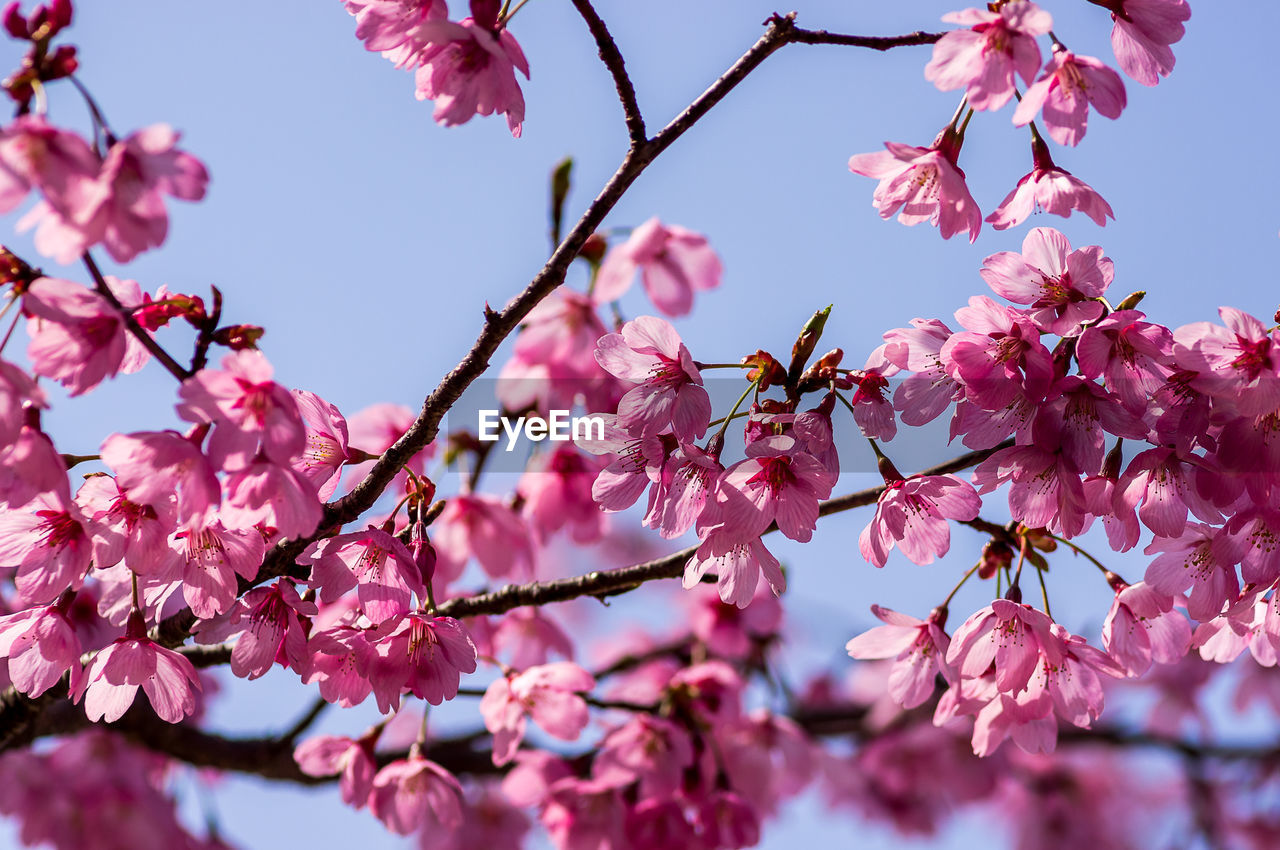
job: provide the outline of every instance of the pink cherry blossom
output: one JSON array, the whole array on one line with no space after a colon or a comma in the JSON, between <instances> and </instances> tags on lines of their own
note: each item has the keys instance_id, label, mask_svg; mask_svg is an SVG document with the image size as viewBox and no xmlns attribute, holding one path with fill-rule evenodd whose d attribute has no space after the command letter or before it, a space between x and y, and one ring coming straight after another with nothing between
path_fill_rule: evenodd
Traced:
<instances>
[{"instance_id":1,"label":"pink cherry blossom","mask_svg":"<svg viewBox=\"0 0 1280 850\"><path fill-rule=\"evenodd\" d=\"M756 594L745 608L725 603L718 594L709 590L692 592L689 628L697 638L705 643L711 652L726 658L746 658L767 643L779 637L783 616L782 607L766 585L758 585Z\"/></svg>"},{"instance_id":2,"label":"pink cherry blossom","mask_svg":"<svg viewBox=\"0 0 1280 850\"><path fill-rule=\"evenodd\" d=\"M167 543L169 535L176 530L177 521L175 501L161 502L158 507L135 503L120 489L116 480L106 475L95 475L87 478L75 497L77 505L97 526L94 558L96 567L105 568L127 559L131 569L140 574L154 574L167 562L169 551Z\"/></svg>"},{"instance_id":3,"label":"pink cherry blossom","mask_svg":"<svg viewBox=\"0 0 1280 850\"><path fill-rule=\"evenodd\" d=\"M1106 118L1117 119L1127 103L1123 83L1118 74L1099 60L1089 56L1077 55L1056 44L1053 55L1039 80L1027 89L1013 115L1013 124L1022 126L1032 121L1038 112L1043 111L1043 119L1050 137L1060 144L1075 146L1085 137L1090 105Z\"/></svg>"},{"instance_id":4,"label":"pink cherry blossom","mask_svg":"<svg viewBox=\"0 0 1280 850\"><path fill-rule=\"evenodd\" d=\"M696 824L700 827L705 845L714 850L736 850L757 845L760 840L760 820L754 808L740 795L728 790L714 790L701 802L695 817Z\"/></svg>"},{"instance_id":5,"label":"pink cherry blossom","mask_svg":"<svg viewBox=\"0 0 1280 850\"><path fill-rule=\"evenodd\" d=\"M68 389L71 395L82 395L122 371L137 371L141 364L126 370L126 355L129 349L129 335L120 312L99 294L72 282L53 278L39 278L28 286L23 298L23 309L29 317L28 328L31 339L28 349L35 373L56 380Z\"/></svg>"},{"instance_id":6,"label":"pink cherry blossom","mask_svg":"<svg viewBox=\"0 0 1280 850\"><path fill-rule=\"evenodd\" d=\"M77 134L54 127L39 115L22 115L0 131L0 211L9 212L19 206L33 187L40 190L48 213L55 217L72 218L78 210L93 207L101 192L101 188L96 182L101 162L90 146Z\"/></svg>"},{"instance_id":7,"label":"pink cherry blossom","mask_svg":"<svg viewBox=\"0 0 1280 850\"><path fill-rule=\"evenodd\" d=\"M116 482L134 504L150 507L162 516L176 496L178 519L184 523L199 521L211 516L221 501L221 489L214 470L195 443L174 431L111 434L103 443L100 452L103 461L116 472Z\"/></svg>"},{"instance_id":8,"label":"pink cherry blossom","mask_svg":"<svg viewBox=\"0 0 1280 850\"><path fill-rule=\"evenodd\" d=\"M1073 251L1066 237L1054 228L1037 227L1029 231L1023 242L1021 255L1010 252L1001 252L985 258L980 275L996 293L1015 303L1030 305L1029 316L1041 331L1063 337L1079 335L1085 324L1098 320L1105 311L1100 299L1114 278L1113 262L1102 254L1101 246L1090 246Z\"/></svg>"},{"instance_id":9,"label":"pink cherry blossom","mask_svg":"<svg viewBox=\"0 0 1280 850\"><path fill-rule=\"evenodd\" d=\"M373 779L369 802L370 811L391 830L400 835L408 835L421 828L431 831L450 831L458 827L462 819L462 790L455 777L439 765L412 753L407 760L397 760L380 769Z\"/></svg>"},{"instance_id":10,"label":"pink cherry blossom","mask_svg":"<svg viewBox=\"0 0 1280 850\"><path fill-rule=\"evenodd\" d=\"M81 644L66 613L71 598L65 596L58 604L26 609L0 618L0 657L7 661L8 675L17 691L33 698L39 696L54 686L67 670L71 671L71 689L75 689L83 672L79 662Z\"/></svg>"},{"instance_id":11,"label":"pink cherry blossom","mask_svg":"<svg viewBox=\"0 0 1280 850\"><path fill-rule=\"evenodd\" d=\"M291 580L282 579L268 588L255 588L244 596L241 622L246 626L233 647L230 663L233 674L241 678L255 679L265 675L278 660L304 677L309 673L311 660L307 647L307 633L311 618L317 614L316 603L302 600Z\"/></svg>"},{"instance_id":12,"label":"pink cherry blossom","mask_svg":"<svg viewBox=\"0 0 1280 850\"><path fill-rule=\"evenodd\" d=\"M711 404L701 376L686 346L668 322L652 316L643 316L626 323L619 334L607 334L597 341L595 356L601 367L618 378L638 385L626 392L618 406L617 425L635 436L648 436L671 431L680 442L690 442L703 436L711 416Z\"/></svg>"},{"instance_id":13,"label":"pink cherry blossom","mask_svg":"<svg viewBox=\"0 0 1280 850\"><path fill-rule=\"evenodd\" d=\"M881 180L873 195L873 204L884 220L900 211L897 219L908 227L926 221L939 227L944 240L966 229L972 243L981 229L982 215L966 185L964 172L957 166L960 144L949 128L928 149L886 141L887 152L859 154L850 159L849 168L852 172Z\"/></svg>"},{"instance_id":14,"label":"pink cherry blossom","mask_svg":"<svg viewBox=\"0 0 1280 850\"><path fill-rule=\"evenodd\" d=\"M887 561L889 552L896 545L914 564L927 564L947 553L950 545L950 532L948 520L972 520L981 508L981 500L971 485L953 475L914 477L888 481L878 499L874 517L861 533L859 543L862 556L876 567L883 567Z\"/></svg>"},{"instance_id":15,"label":"pink cherry blossom","mask_svg":"<svg viewBox=\"0 0 1280 850\"><path fill-rule=\"evenodd\" d=\"M0 446L8 446L14 443L18 438L23 426L27 421L26 408L42 409L48 406L45 394L33 378L22 369L4 360L0 360Z\"/></svg>"},{"instance_id":16,"label":"pink cherry blossom","mask_svg":"<svg viewBox=\"0 0 1280 850\"><path fill-rule=\"evenodd\" d=\"M522 513L535 537L543 542L567 526L575 543L587 544L598 541L605 534L605 518L592 496L593 484L602 467L601 462L585 455L572 446L562 445L549 452L540 453L531 458L516 489L524 501Z\"/></svg>"},{"instance_id":17,"label":"pink cherry blossom","mask_svg":"<svg viewBox=\"0 0 1280 850\"><path fill-rule=\"evenodd\" d=\"M1173 334L1174 342L1173 354L1179 366L1199 373L1191 385L1211 396L1232 400L1242 414L1253 415L1270 413L1280 407L1280 333L1270 330L1257 318L1234 308L1221 307L1219 313L1226 327L1207 322L1198 322L1178 328Z\"/></svg>"},{"instance_id":18,"label":"pink cherry blossom","mask_svg":"<svg viewBox=\"0 0 1280 850\"><path fill-rule=\"evenodd\" d=\"M692 308L694 292L718 288L722 277L722 264L706 237L676 225L666 226L655 216L635 228L626 242L610 250L601 264L593 293L599 302L615 301L629 289L638 269L646 293L655 306L665 315L676 317L688 314Z\"/></svg>"},{"instance_id":19,"label":"pink cherry blossom","mask_svg":"<svg viewBox=\"0 0 1280 850\"><path fill-rule=\"evenodd\" d=\"M1112 313L1084 330L1077 341L1077 353L1082 375L1087 378L1103 377L1107 388L1118 396L1129 410L1135 412L1145 411L1149 399L1165 382L1171 372L1173 337L1167 328L1145 321L1145 315L1138 310L1122 310Z\"/></svg>"},{"instance_id":20,"label":"pink cherry blossom","mask_svg":"<svg viewBox=\"0 0 1280 850\"><path fill-rule=\"evenodd\" d=\"M237 576L250 580L256 577L265 552L265 546L261 534L254 528L226 528L219 519L209 522L181 526L170 538L171 557L176 577L181 579L183 597L197 617L208 618L229 611L239 593Z\"/></svg>"},{"instance_id":21,"label":"pink cherry blossom","mask_svg":"<svg viewBox=\"0 0 1280 850\"><path fill-rule=\"evenodd\" d=\"M372 790L376 767L373 749L377 734L365 736L357 740L343 736L319 735L309 738L294 750L294 759L304 774L317 777L339 776L339 788L344 803L357 809L362 808L368 800Z\"/></svg>"},{"instance_id":22,"label":"pink cherry blossom","mask_svg":"<svg viewBox=\"0 0 1280 850\"><path fill-rule=\"evenodd\" d=\"M426 20L446 17L448 10L444 0L343 0L347 11L356 18L356 37L364 42L367 50L377 52L393 52L407 43L418 47L415 37L416 28Z\"/></svg>"},{"instance_id":23,"label":"pink cherry blossom","mask_svg":"<svg viewBox=\"0 0 1280 850\"><path fill-rule=\"evenodd\" d=\"M892 440L898 431L894 417L893 406L883 395L888 385L888 378L898 373L899 367L887 358L886 351L887 343L873 350L863 369L852 371L849 376L857 387L851 400L853 416L863 435L869 439Z\"/></svg>"},{"instance_id":24,"label":"pink cherry blossom","mask_svg":"<svg viewBox=\"0 0 1280 850\"><path fill-rule=\"evenodd\" d=\"M1144 582L1122 587L1117 593L1103 626L1102 635L1103 645L1111 656L1132 676L1140 676L1149 669L1153 661L1162 664L1174 664L1186 654L1192 636L1190 623L1182 613L1174 609L1174 596L1158 592Z\"/></svg>"},{"instance_id":25,"label":"pink cherry blossom","mask_svg":"<svg viewBox=\"0 0 1280 850\"><path fill-rule=\"evenodd\" d=\"M1163 594L1180 595L1190 588L1187 611L1194 620L1207 621L1218 615L1229 601L1234 600L1239 591L1239 581L1235 568L1242 556L1243 546L1238 539L1211 525L1185 522L1183 530L1171 537L1158 536L1144 550L1144 554L1162 553L1147 566L1145 581L1153 589Z\"/></svg>"},{"instance_id":26,"label":"pink cherry blossom","mask_svg":"<svg viewBox=\"0 0 1280 850\"><path fill-rule=\"evenodd\" d=\"M995 665L995 687L1002 694L1015 695L1027 688L1043 657L1051 665L1061 664L1063 656L1059 643L1050 632L1051 620L1047 615L1026 605L1000 599L974 613L956 630L945 656L946 663L964 679L975 679L983 675L991 664Z\"/></svg>"},{"instance_id":27,"label":"pink cherry blossom","mask_svg":"<svg viewBox=\"0 0 1280 850\"><path fill-rule=\"evenodd\" d=\"M870 630L850 640L845 647L850 656L857 659L895 659L888 681L889 694L906 709L914 708L924 703L934 693L937 674L941 674L950 681L954 677L945 659L951 642L943 630L945 615L937 610L925 621L876 605L872 605L872 613L885 624Z\"/></svg>"},{"instance_id":28,"label":"pink cherry blossom","mask_svg":"<svg viewBox=\"0 0 1280 850\"><path fill-rule=\"evenodd\" d=\"M780 595L787 586L779 562L758 537L743 538L735 532L718 527L709 533L686 565L683 577L683 586L687 589L696 586L709 571L716 575L720 597L724 602L743 608L750 604L762 575L775 595Z\"/></svg>"},{"instance_id":29,"label":"pink cherry blossom","mask_svg":"<svg viewBox=\"0 0 1280 850\"><path fill-rule=\"evenodd\" d=\"M1090 0L1112 11L1114 26L1111 37L1112 46L1121 69L1134 80L1145 86L1155 86L1161 77L1168 77L1176 61L1170 46L1181 40L1185 32L1184 24L1191 14L1187 0Z\"/></svg>"},{"instance_id":30,"label":"pink cherry blossom","mask_svg":"<svg viewBox=\"0 0 1280 850\"><path fill-rule=\"evenodd\" d=\"M16 568L15 584L25 603L50 604L69 588L76 589L81 585L91 565L95 527L71 499L52 493L41 493L26 505L0 509L0 568Z\"/></svg>"},{"instance_id":31,"label":"pink cherry blossom","mask_svg":"<svg viewBox=\"0 0 1280 850\"><path fill-rule=\"evenodd\" d=\"M146 630L140 614L135 613L130 619L126 634L94 656L73 696L76 703L84 700L86 716L93 722L104 721L110 723L119 719L133 703L139 686L141 686L157 716L169 723L177 723L196 710L195 691L201 689L199 678L192 664L185 656L156 644L146 637Z\"/></svg>"},{"instance_id":32,"label":"pink cherry blossom","mask_svg":"<svg viewBox=\"0 0 1280 850\"><path fill-rule=\"evenodd\" d=\"M415 57L420 64L416 72L416 95L418 100L436 100L434 119L443 126L455 126L467 122L475 115L505 114L512 136L520 138L526 105L516 75L517 69L529 79L529 65L518 43L505 26L498 26L493 22L467 18L457 23L441 18L427 18L411 36L427 46Z\"/></svg>"},{"instance_id":33,"label":"pink cherry blossom","mask_svg":"<svg viewBox=\"0 0 1280 850\"><path fill-rule=\"evenodd\" d=\"M834 483L832 475L811 455L798 449L793 437L779 436L755 441L746 447L747 458L725 470L718 481L715 496L715 524L741 537L759 535L775 521L783 534L800 542L809 542L816 525L820 501L829 497Z\"/></svg>"},{"instance_id":34,"label":"pink cherry blossom","mask_svg":"<svg viewBox=\"0 0 1280 850\"><path fill-rule=\"evenodd\" d=\"M22 426L13 443L0 449L0 500L14 506L26 504L40 494L46 493L55 494L65 499L70 497L66 465L47 435L35 427Z\"/></svg>"},{"instance_id":35,"label":"pink cherry blossom","mask_svg":"<svg viewBox=\"0 0 1280 850\"><path fill-rule=\"evenodd\" d=\"M243 469L253 458L260 445L270 460L286 465L305 448L306 432L298 406L287 389L271 380L274 370L260 351L247 349L228 354L223 358L220 369L203 369L184 382L178 392L183 401L178 406L179 416L190 422L215 424L207 450L212 463L225 470Z\"/></svg>"},{"instance_id":36,"label":"pink cherry blossom","mask_svg":"<svg viewBox=\"0 0 1280 850\"><path fill-rule=\"evenodd\" d=\"M1039 210L1066 218L1078 210L1090 218L1099 226L1105 226L1107 218L1115 219L1113 209L1093 188L1055 164L1043 140L1032 137L1033 167L1030 173L1021 178L1015 187L986 219L998 231L1019 225Z\"/></svg>"},{"instance_id":37,"label":"pink cherry blossom","mask_svg":"<svg viewBox=\"0 0 1280 850\"><path fill-rule=\"evenodd\" d=\"M692 444L686 444L677 449L662 467L661 478L656 484L650 510L643 521L645 525L657 529L661 536L668 539L677 538L691 529L701 515L714 489L715 484L724 470L717 456Z\"/></svg>"},{"instance_id":38,"label":"pink cherry blossom","mask_svg":"<svg viewBox=\"0 0 1280 850\"><path fill-rule=\"evenodd\" d=\"M469 559L473 556L487 575L497 578L509 576L522 577L530 575L533 569L533 548L528 529L523 519L497 497L486 494L461 494L449 499L443 512L434 525L433 541L438 557L438 572L444 581L452 581L460 575Z\"/></svg>"},{"instance_id":39,"label":"pink cherry blossom","mask_svg":"<svg viewBox=\"0 0 1280 850\"><path fill-rule=\"evenodd\" d=\"M205 166L194 157L176 147L180 135L167 125L156 124L135 132L123 140L114 142L107 152L97 179L101 192L101 201L91 212L81 211L71 221L84 235L86 246L102 242L113 259L121 263L129 262L139 253L162 244L167 234L168 220L163 194L187 201L198 201L204 197L209 179Z\"/></svg>"},{"instance_id":40,"label":"pink cherry blossom","mask_svg":"<svg viewBox=\"0 0 1280 850\"><path fill-rule=\"evenodd\" d=\"M638 714L624 724L614 729L606 735L592 764L592 775L599 781L621 787L638 782L641 797L668 797L676 793L682 785L684 771L694 763L694 750L691 735L680 724L656 715Z\"/></svg>"},{"instance_id":41,"label":"pink cherry blossom","mask_svg":"<svg viewBox=\"0 0 1280 850\"><path fill-rule=\"evenodd\" d=\"M1080 470L1064 451L1060 435L1040 419L1034 429L1031 444L1015 446L998 451L975 469L972 478L979 494L991 492L1006 482L1010 482L1008 501L1012 518L1030 527L1047 527L1055 533L1069 537L1082 533L1087 523L1085 499Z\"/></svg>"},{"instance_id":42,"label":"pink cherry blossom","mask_svg":"<svg viewBox=\"0 0 1280 850\"><path fill-rule=\"evenodd\" d=\"M1000 410L1021 394L1034 403L1041 400L1049 387L1054 369L1051 355L1040 340L1040 331L1025 312L1003 306L984 296L970 296L968 307L956 311L956 318L968 331L952 334L943 345L938 356L950 376L964 387L966 398L986 410Z\"/></svg>"},{"instance_id":43,"label":"pink cherry blossom","mask_svg":"<svg viewBox=\"0 0 1280 850\"><path fill-rule=\"evenodd\" d=\"M461 674L475 672L477 651L465 627L455 619L412 612L405 616L386 621L370 637L371 643L355 645L361 666L365 669L380 710L386 713L399 706L401 692L406 690L436 706L456 696Z\"/></svg>"},{"instance_id":44,"label":"pink cherry blossom","mask_svg":"<svg viewBox=\"0 0 1280 850\"><path fill-rule=\"evenodd\" d=\"M647 487L661 483L667 452L661 439L654 435L635 437L618 425L615 414L592 414L604 423L604 439L579 439L576 444L585 451L598 455L615 455L607 466L599 472L592 486L592 497L604 511L614 512L624 510L634 504ZM655 487L651 495L652 500L657 501L660 488Z\"/></svg>"},{"instance_id":45,"label":"pink cherry blossom","mask_svg":"<svg viewBox=\"0 0 1280 850\"><path fill-rule=\"evenodd\" d=\"M291 466L316 487L318 496L322 501L331 498L338 486L341 466L365 455L361 451L349 448L348 423L336 407L313 393L295 389L291 392L298 405L306 430L305 450L291 461Z\"/></svg>"},{"instance_id":46,"label":"pink cherry blossom","mask_svg":"<svg viewBox=\"0 0 1280 850\"><path fill-rule=\"evenodd\" d=\"M1221 514L1201 492L1193 476L1201 462L1197 456L1182 457L1172 447L1149 448L1135 456L1116 485L1117 509L1122 505L1130 509L1141 503L1138 513L1143 523L1159 537L1175 538L1181 535L1186 524L1188 510L1204 522L1215 523L1221 521Z\"/></svg>"},{"instance_id":47,"label":"pink cherry blossom","mask_svg":"<svg viewBox=\"0 0 1280 850\"><path fill-rule=\"evenodd\" d=\"M410 552L400 540L385 530L370 526L363 531L345 533L311 544L297 560L299 564L311 566L310 584L318 589L321 601L332 602L353 589L357 589L361 611L375 624L406 615L411 610L414 595L425 602L426 593L421 574Z\"/></svg>"},{"instance_id":48,"label":"pink cherry blossom","mask_svg":"<svg viewBox=\"0 0 1280 850\"><path fill-rule=\"evenodd\" d=\"M996 12L973 8L943 16L945 22L971 26L971 29L948 32L935 44L931 60L925 69L925 76L944 92L965 87L969 105L976 110L997 110L1014 95L1016 72L1029 86L1040 66L1041 56L1035 38L1049 32L1052 27L1051 15L1027 0L1014 0L1004 4Z\"/></svg>"},{"instance_id":49,"label":"pink cherry blossom","mask_svg":"<svg viewBox=\"0 0 1280 850\"><path fill-rule=\"evenodd\" d=\"M384 452L404 435L416 418L415 412L405 406L388 403L379 403L360 410L349 419L349 444L354 452L361 452L375 457ZM418 476L424 475L426 462L436 453L434 442L405 462L406 467ZM372 466L374 461L370 460L352 466L349 470L348 481L354 484L362 480ZM389 488L390 492L404 492L408 474L401 469L397 474Z\"/></svg>"},{"instance_id":50,"label":"pink cherry blossom","mask_svg":"<svg viewBox=\"0 0 1280 850\"><path fill-rule=\"evenodd\" d=\"M220 513L224 521L237 527L247 527L258 524L273 528L286 537L297 538L308 535L316 529L323 516L322 508L313 483L292 467L274 463L261 455L245 466L230 473L225 483L226 494Z\"/></svg>"},{"instance_id":51,"label":"pink cherry blossom","mask_svg":"<svg viewBox=\"0 0 1280 850\"><path fill-rule=\"evenodd\" d=\"M890 330L884 334L886 358L900 368L914 373L900 383L894 394L894 406L905 424L916 427L926 424L936 418L953 402L963 397L963 388L947 371L940 357L941 348L953 333L940 319L912 319L912 327Z\"/></svg>"},{"instance_id":52,"label":"pink cherry blossom","mask_svg":"<svg viewBox=\"0 0 1280 850\"><path fill-rule=\"evenodd\" d=\"M579 780L570 776L551 784L540 819L555 847L588 850L622 850L627 847L624 833L625 807L618 790L611 785L597 780Z\"/></svg>"},{"instance_id":53,"label":"pink cherry blossom","mask_svg":"<svg viewBox=\"0 0 1280 850\"><path fill-rule=\"evenodd\" d=\"M487 689L480 705L486 728L494 734L493 763L500 766L511 761L524 736L526 717L530 717L547 733L560 740L572 741L578 738L589 719L587 704L578 693L593 689L596 681L588 672L572 662L559 662L533 667L520 673L499 677Z\"/></svg>"}]
</instances>

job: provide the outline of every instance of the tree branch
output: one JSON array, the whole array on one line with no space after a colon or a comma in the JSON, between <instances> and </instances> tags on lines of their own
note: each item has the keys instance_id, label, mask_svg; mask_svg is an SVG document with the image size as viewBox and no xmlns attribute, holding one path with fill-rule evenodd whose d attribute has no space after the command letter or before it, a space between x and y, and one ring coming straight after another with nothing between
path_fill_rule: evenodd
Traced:
<instances>
[{"instance_id":1,"label":"tree branch","mask_svg":"<svg viewBox=\"0 0 1280 850\"><path fill-rule=\"evenodd\" d=\"M183 367L138 323L131 310L123 305L111 290L102 272L89 252L85 251L81 258L95 283L95 290L120 312L128 330L180 383L190 377L192 373Z\"/></svg>"},{"instance_id":2,"label":"tree branch","mask_svg":"<svg viewBox=\"0 0 1280 850\"><path fill-rule=\"evenodd\" d=\"M572 0L573 4L586 23L599 49L599 56L613 78L623 110L629 137L633 148L644 144L647 140L645 124L638 102L634 86L626 70L624 60L611 34L589 0Z\"/></svg>"}]
</instances>

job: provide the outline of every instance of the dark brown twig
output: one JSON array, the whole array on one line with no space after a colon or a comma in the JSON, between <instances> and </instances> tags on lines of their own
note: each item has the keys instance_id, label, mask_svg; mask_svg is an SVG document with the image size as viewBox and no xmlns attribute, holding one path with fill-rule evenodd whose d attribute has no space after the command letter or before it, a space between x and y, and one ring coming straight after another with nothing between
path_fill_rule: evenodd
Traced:
<instances>
[{"instance_id":1,"label":"dark brown twig","mask_svg":"<svg viewBox=\"0 0 1280 850\"><path fill-rule=\"evenodd\" d=\"M633 148L644 144L647 140L645 124L637 99L635 88L625 68L625 62L611 34L589 0L572 0L573 4L586 23L599 49L599 56L613 78L623 110L629 137Z\"/></svg>"}]
</instances>

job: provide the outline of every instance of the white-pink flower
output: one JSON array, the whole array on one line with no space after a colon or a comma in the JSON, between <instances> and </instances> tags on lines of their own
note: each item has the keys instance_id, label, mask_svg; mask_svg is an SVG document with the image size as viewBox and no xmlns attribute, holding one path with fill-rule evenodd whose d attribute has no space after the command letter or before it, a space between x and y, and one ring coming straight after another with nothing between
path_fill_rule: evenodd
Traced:
<instances>
[{"instance_id":1,"label":"white-pink flower","mask_svg":"<svg viewBox=\"0 0 1280 850\"><path fill-rule=\"evenodd\" d=\"M1094 57L1075 54L1056 44L1053 55L1040 79L1026 90L1013 115L1014 126L1028 125L1041 111L1049 136L1060 144L1076 146L1086 134L1090 105L1106 118L1117 119L1128 102L1123 83L1116 72Z\"/></svg>"},{"instance_id":2,"label":"white-pink flower","mask_svg":"<svg viewBox=\"0 0 1280 850\"><path fill-rule=\"evenodd\" d=\"M934 691L938 673L954 683L955 677L946 661L950 640L942 629L945 612L936 609L925 621L876 605L871 605L871 612L886 625L874 628L848 641L845 648L851 657L862 660L895 659L887 681L890 695L906 709L922 705Z\"/></svg>"},{"instance_id":3,"label":"white-pink flower","mask_svg":"<svg viewBox=\"0 0 1280 850\"><path fill-rule=\"evenodd\" d=\"M1040 66L1041 55L1035 39L1052 29L1052 16L1027 0L1002 3L998 11L972 8L942 16L945 22L969 25L971 29L948 32L935 44L931 60L925 69L925 76L944 92L964 87L970 108L983 111L999 109L1014 95L1016 73L1029 85Z\"/></svg>"},{"instance_id":4,"label":"white-pink flower","mask_svg":"<svg viewBox=\"0 0 1280 850\"><path fill-rule=\"evenodd\" d=\"M877 567L884 567L890 552L895 546L915 564L927 564L948 553L950 541L949 520L970 520L977 516L982 503L973 486L953 475L914 477L889 481L878 499L874 517L861 533L859 543L862 556Z\"/></svg>"},{"instance_id":5,"label":"white-pink flower","mask_svg":"<svg viewBox=\"0 0 1280 850\"><path fill-rule=\"evenodd\" d=\"M605 335L597 341L595 359L606 371L621 379L638 385L627 391L618 404L617 425L635 436L648 436L671 432L680 442L690 442L703 436L711 417L711 403L701 375L684 343L669 322L653 316L641 316L625 324L619 333Z\"/></svg>"},{"instance_id":6,"label":"white-pink flower","mask_svg":"<svg viewBox=\"0 0 1280 850\"><path fill-rule=\"evenodd\" d=\"M850 158L849 167L852 172L881 180L873 195L873 204L884 220L897 213L899 222L909 226L924 222L938 226L944 240L966 229L972 243L981 229L982 215L965 182L965 176L956 163L960 145L949 127L931 147L923 148L885 141L886 152L859 154Z\"/></svg>"},{"instance_id":7,"label":"white-pink flower","mask_svg":"<svg viewBox=\"0 0 1280 850\"><path fill-rule=\"evenodd\" d=\"M683 316L691 311L695 291L715 289L721 284L722 264L705 236L675 225L665 225L655 216L635 228L626 242L610 250L601 264L593 294L599 302L615 301L630 287L638 269L646 293L657 308L668 316Z\"/></svg>"},{"instance_id":8,"label":"white-pink flower","mask_svg":"<svg viewBox=\"0 0 1280 850\"><path fill-rule=\"evenodd\" d=\"M91 721L115 722L132 706L139 685L143 689L157 715L166 722L175 723L196 711L195 691L202 688L195 668L185 656L156 644L146 637L145 625L140 614L135 613L130 618L125 636L118 639L95 655L79 685L73 693L75 703L84 700L86 714Z\"/></svg>"}]
</instances>

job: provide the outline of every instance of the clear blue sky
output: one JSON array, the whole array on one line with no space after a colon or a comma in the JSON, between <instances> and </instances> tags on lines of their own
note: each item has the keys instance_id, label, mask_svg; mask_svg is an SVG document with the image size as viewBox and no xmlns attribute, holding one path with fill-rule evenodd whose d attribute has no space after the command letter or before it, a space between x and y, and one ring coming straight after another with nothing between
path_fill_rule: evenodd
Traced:
<instances>
[{"instance_id":1,"label":"clear blue sky","mask_svg":"<svg viewBox=\"0 0 1280 850\"><path fill-rule=\"evenodd\" d=\"M200 293L216 283L227 296L227 320L265 325L264 347L283 383L316 391L349 413L381 400L414 406L473 341L485 301L500 305L520 289L546 258L546 173L565 154L578 161L570 213L580 211L615 166L626 144L620 110L586 29L566 0L532 0L512 24L532 66L523 139L512 140L500 118L446 131L431 122L431 105L414 100L412 78L361 47L339 2L279 0L243 6L117 0L82 4L71 39L81 47L82 76L119 132L168 121L213 174L209 197L200 205L173 204L169 243L117 272L144 284ZM1078 215L1067 221L1044 216L1003 235L985 228L976 245L880 220L869 202L875 182L847 173L849 155L879 149L885 139L928 145L957 102L922 79L929 47L881 54L849 48L791 46L772 58L647 172L606 223L630 227L655 214L708 235L725 262L724 287L700 298L693 316L677 324L697 358L718 362L763 347L783 352L813 309L835 302L826 338L860 363L884 331L922 315L945 318L983 287L976 269L990 252L1017 250L1029 225L1059 226L1076 245L1101 243L1117 264L1114 291L1149 290L1144 309L1170 326L1215 317L1219 303L1270 317L1280 298L1279 180L1270 155L1279 130L1269 66L1280 4L1192 1L1193 15L1173 77L1152 90L1128 82L1129 106L1118 123L1095 117L1083 144L1057 160L1107 197L1119 219L1102 230ZM761 32L760 22L779 7L757 0L598 4L625 55L651 128L662 125L729 65ZM840 646L868 622L871 601L919 614L929 609L975 555L978 538L957 532L952 560L924 569L897 560L881 572L849 557L866 516L857 513L823 525L813 545L775 550L792 565L794 610L809 611L803 637L818 648L805 658L845 664ZM217 794L225 833L245 846L403 846L368 815L346 811L333 791L309 793L233 779ZM65 452L92 453L104 434L172 424L172 379L155 366L72 404L58 404L47 419ZM1028 169L1027 134L1012 127L1006 110L975 118L961 162L985 214ZM797 0L800 25L867 35L936 28L952 4ZM248 733L280 725L307 702L289 674L277 671L258 683L229 685L239 698L216 710L217 724ZM843 845L854 834L864 848L918 846L824 813L806 800L767 833L766 847ZM1106 594L1093 573L1068 561L1050 577L1058 615L1095 640ZM1082 2L1053 2L1057 34L1075 50L1110 60L1106 13ZM83 109L65 91L54 99L53 121L85 127ZM325 720L331 730L358 731L366 720L334 711ZM929 847L966 847L977 832L963 828ZM1118 563L1132 575L1143 569L1133 558ZM870 483L847 476L840 492ZM15 237L15 251L32 255L25 238ZM645 308L629 299L629 316Z\"/></svg>"}]
</instances>

